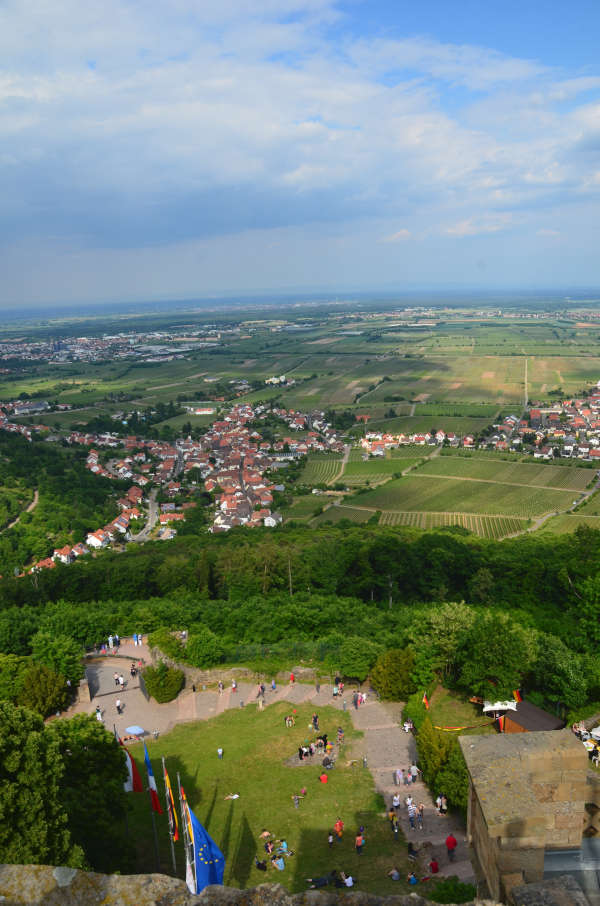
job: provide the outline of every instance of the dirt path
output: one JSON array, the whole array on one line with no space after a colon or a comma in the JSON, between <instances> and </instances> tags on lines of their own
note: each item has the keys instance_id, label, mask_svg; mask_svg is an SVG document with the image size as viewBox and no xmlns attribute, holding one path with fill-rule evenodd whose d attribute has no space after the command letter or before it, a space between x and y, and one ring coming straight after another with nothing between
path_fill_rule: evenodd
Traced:
<instances>
[{"instance_id":1,"label":"dirt path","mask_svg":"<svg viewBox=\"0 0 600 906\"><path fill-rule=\"evenodd\" d=\"M346 444L344 449L344 453L342 458L339 472L334 475L327 483L329 487L340 480L344 472L346 466L349 460L349 458L352 447L350 444Z\"/></svg>"},{"instance_id":2,"label":"dirt path","mask_svg":"<svg viewBox=\"0 0 600 906\"><path fill-rule=\"evenodd\" d=\"M39 494L38 489L35 489L33 499L21 514L20 514L1 531L5 531L12 528L19 523L21 517L23 513L31 512L37 507L39 500Z\"/></svg>"}]
</instances>

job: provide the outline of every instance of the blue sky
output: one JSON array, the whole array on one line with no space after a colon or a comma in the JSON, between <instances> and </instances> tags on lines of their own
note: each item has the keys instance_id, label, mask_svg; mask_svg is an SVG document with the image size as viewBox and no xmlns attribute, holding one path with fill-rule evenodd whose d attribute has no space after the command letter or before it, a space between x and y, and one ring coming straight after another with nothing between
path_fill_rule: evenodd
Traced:
<instances>
[{"instance_id":1,"label":"blue sky","mask_svg":"<svg viewBox=\"0 0 600 906\"><path fill-rule=\"evenodd\" d=\"M170 0L105 0L102 5L70 0L29 4L7 0L0 9L0 305L195 297L242 292L442 288L599 286L600 209L600 9L596 1L474 0L339 0Z\"/></svg>"}]
</instances>

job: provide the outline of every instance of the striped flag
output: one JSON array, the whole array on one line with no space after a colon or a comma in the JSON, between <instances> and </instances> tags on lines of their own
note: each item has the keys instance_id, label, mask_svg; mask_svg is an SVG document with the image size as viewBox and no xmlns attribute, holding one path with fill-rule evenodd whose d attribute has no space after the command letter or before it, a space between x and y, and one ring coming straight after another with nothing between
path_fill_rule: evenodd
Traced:
<instances>
[{"instance_id":1,"label":"striped flag","mask_svg":"<svg viewBox=\"0 0 600 906\"><path fill-rule=\"evenodd\" d=\"M163 770L166 795L166 802L170 833L174 842L179 841L179 831L178 820L173 797L172 790L168 773L164 764L164 757L163 759Z\"/></svg>"},{"instance_id":2,"label":"striped flag","mask_svg":"<svg viewBox=\"0 0 600 906\"><path fill-rule=\"evenodd\" d=\"M426 693L424 693L423 696L422 702L425 706L426 710L429 710L430 704L429 706L429 701Z\"/></svg>"},{"instance_id":3,"label":"striped flag","mask_svg":"<svg viewBox=\"0 0 600 906\"><path fill-rule=\"evenodd\" d=\"M497 718L499 730L503 733L505 732L505 716L502 715Z\"/></svg>"},{"instance_id":4,"label":"striped flag","mask_svg":"<svg viewBox=\"0 0 600 906\"><path fill-rule=\"evenodd\" d=\"M126 758L126 764L128 772L128 779L124 783L124 788L125 792L143 792L143 782L135 761L128 750L124 745L115 728L114 732L117 742L124 750Z\"/></svg>"},{"instance_id":5,"label":"striped flag","mask_svg":"<svg viewBox=\"0 0 600 906\"><path fill-rule=\"evenodd\" d=\"M523 701L522 696L519 689L513 691L513 696L515 701L519 703Z\"/></svg>"},{"instance_id":6,"label":"striped flag","mask_svg":"<svg viewBox=\"0 0 600 906\"><path fill-rule=\"evenodd\" d=\"M158 796L156 784L148 751L144 742L144 755L147 772L149 789L152 805L152 809L159 814L163 813L160 804Z\"/></svg>"}]
</instances>

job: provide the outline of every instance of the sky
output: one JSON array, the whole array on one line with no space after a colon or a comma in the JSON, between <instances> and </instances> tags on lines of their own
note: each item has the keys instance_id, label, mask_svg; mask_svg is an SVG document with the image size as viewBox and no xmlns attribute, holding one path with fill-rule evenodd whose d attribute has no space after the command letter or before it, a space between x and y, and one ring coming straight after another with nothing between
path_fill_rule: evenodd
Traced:
<instances>
[{"instance_id":1,"label":"sky","mask_svg":"<svg viewBox=\"0 0 600 906\"><path fill-rule=\"evenodd\" d=\"M2 0L0 14L0 309L44 304L196 298L221 294L479 288L600 287L600 10L597 0L290 0L103 0L102 4L68 0Z\"/></svg>"}]
</instances>

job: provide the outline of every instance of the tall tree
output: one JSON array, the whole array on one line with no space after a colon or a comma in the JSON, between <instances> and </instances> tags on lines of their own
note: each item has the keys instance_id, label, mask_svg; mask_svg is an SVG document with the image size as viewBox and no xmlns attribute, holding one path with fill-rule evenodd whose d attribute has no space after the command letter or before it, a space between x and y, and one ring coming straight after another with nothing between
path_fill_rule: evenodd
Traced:
<instances>
[{"instance_id":1,"label":"tall tree","mask_svg":"<svg viewBox=\"0 0 600 906\"><path fill-rule=\"evenodd\" d=\"M64 775L64 766L57 742L46 730L39 715L6 702L0 702L0 862L11 864L39 864L84 866L83 850L73 844L69 831L67 812L61 799L61 785Z\"/></svg>"},{"instance_id":2,"label":"tall tree","mask_svg":"<svg viewBox=\"0 0 600 906\"><path fill-rule=\"evenodd\" d=\"M58 720L48 724L47 733L57 746L65 769L59 781L59 794L68 816L68 821L73 841L82 848L90 865L96 870L106 872L131 869L132 865L132 852L126 829L125 821L127 804L123 784L127 777L123 748L118 745L113 734L107 731L93 716L80 714L68 720Z\"/></svg>"}]
</instances>

